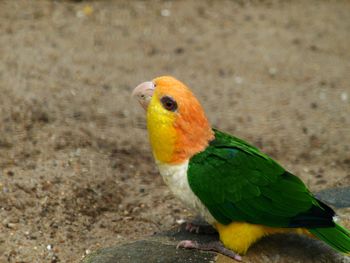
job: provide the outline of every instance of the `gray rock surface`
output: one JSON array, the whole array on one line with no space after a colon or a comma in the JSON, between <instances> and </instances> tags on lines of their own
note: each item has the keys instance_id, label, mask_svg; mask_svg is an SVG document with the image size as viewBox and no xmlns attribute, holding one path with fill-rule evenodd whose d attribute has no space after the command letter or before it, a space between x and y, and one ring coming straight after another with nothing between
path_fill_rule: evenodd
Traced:
<instances>
[{"instance_id":1,"label":"gray rock surface","mask_svg":"<svg viewBox=\"0 0 350 263\"><path fill-rule=\"evenodd\" d=\"M348 187L338 188L334 188L326 189L322 191L318 192L316 196L327 203L337 208L341 208L350 207L350 186Z\"/></svg>"},{"instance_id":2,"label":"gray rock surface","mask_svg":"<svg viewBox=\"0 0 350 263\"><path fill-rule=\"evenodd\" d=\"M182 249L176 249L177 243L181 240L196 240L203 243L218 240L218 234L192 234L188 232L182 226L172 230L154 235L143 240L108 248L104 248L92 253L83 259L82 263L151 263L155 262L164 263L207 263L212 262L223 263L236 262L224 256L215 254L216 253ZM320 263L318 262L341 263L350 263L350 258L337 253L320 241L297 235L288 235L275 235L264 238L251 247L248 252L243 258L244 262L264 263L271 262L293 263L297 262ZM324 190L318 194L319 198L336 207L350 206L349 197L350 188ZM350 208L345 208L337 211L343 220L343 224L349 228L350 226ZM197 218L196 224L200 223Z\"/></svg>"},{"instance_id":3,"label":"gray rock surface","mask_svg":"<svg viewBox=\"0 0 350 263\"><path fill-rule=\"evenodd\" d=\"M208 253L202 253L198 251L184 250L176 250L173 245L164 244L160 242L149 240L136 241L136 242L120 246L110 248L102 249L85 259L84 263L111 263L152 262L152 263L161 262L167 263L174 262L189 262L196 263L209 262L214 260L214 254Z\"/></svg>"},{"instance_id":4,"label":"gray rock surface","mask_svg":"<svg viewBox=\"0 0 350 263\"><path fill-rule=\"evenodd\" d=\"M219 262L223 263L236 262L224 256L214 253L183 249L176 249L176 244L181 240L188 239L197 240L203 243L219 239L216 234L206 235L198 235L189 233L182 227L138 241L113 247L101 249L87 256L81 263L146 263L150 262L169 263L200 263ZM263 239L252 247L247 254L243 257L244 262L287 262L285 263L304 262L316 263L320 262L341 263L350 263L350 259L336 253L319 241L296 235L275 235Z\"/></svg>"}]
</instances>

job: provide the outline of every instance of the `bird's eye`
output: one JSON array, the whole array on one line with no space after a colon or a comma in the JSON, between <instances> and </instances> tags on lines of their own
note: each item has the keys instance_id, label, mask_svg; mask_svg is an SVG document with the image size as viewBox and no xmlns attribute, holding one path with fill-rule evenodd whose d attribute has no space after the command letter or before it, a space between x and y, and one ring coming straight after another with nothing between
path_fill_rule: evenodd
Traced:
<instances>
[{"instance_id":1,"label":"bird's eye","mask_svg":"<svg viewBox=\"0 0 350 263\"><path fill-rule=\"evenodd\" d=\"M169 111L176 111L178 107L178 106L175 100L172 98L168 96L165 96L161 98L161 102L164 108Z\"/></svg>"}]
</instances>

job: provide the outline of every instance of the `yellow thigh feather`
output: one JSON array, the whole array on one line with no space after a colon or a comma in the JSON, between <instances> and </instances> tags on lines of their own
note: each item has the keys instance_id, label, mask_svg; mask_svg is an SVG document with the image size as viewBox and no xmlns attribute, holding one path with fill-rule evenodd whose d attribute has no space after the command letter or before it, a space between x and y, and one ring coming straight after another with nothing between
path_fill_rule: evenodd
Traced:
<instances>
[{"instance_id":1,"label":"yellow thigh feather","mask_svg":"<svg viewBox=\"0 0 350 263\"><path fill-rule=\"evenodd\" d=\"M245 254L250 246L258 240L264 236L272 234L281 233L295 233L302 234L311 235L306 229L298 228L275 228L252 224L240 222L233 222L228 225L224 225L216 222L215 226L219 233L220 239L224 245L226 247L240 254Z\"/></svg>"}]
</instances>

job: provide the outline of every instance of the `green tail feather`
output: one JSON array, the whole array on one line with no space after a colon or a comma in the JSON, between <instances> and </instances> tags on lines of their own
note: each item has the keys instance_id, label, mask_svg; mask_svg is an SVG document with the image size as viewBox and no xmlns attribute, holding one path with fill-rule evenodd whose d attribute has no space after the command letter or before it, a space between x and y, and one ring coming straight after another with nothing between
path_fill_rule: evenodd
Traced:
<instances>
[{"instance_id":1,"label":"green tail feather","mask_svg":"<svg viewBox=\"0 0 350 263\"><path fill-rule=\"evenodd\" d=\"M343 253L347 254L350 253L350 231L343 227L337 224L333 227L320 228L316 228L308 229L310 233L311 233L328 244L330 246L336 250Z\"/></svg>"}]
</instances>

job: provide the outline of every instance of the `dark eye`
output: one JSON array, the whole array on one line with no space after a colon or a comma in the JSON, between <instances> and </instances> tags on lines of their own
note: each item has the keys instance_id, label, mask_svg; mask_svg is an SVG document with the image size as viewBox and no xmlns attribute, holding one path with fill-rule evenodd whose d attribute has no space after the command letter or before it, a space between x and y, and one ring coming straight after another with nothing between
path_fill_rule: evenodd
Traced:
<instances>
[{"instance_id":1,"label":"dark eye","mask_svg":"<svg viewBox=\"0 0 350 263\"><path fill-rule=\"evenodd\" d=\"M165 96L161 98L161 102L163 106L166 110L172 111L176 111L178 107L176 101L172 98L168 96Z\"/></svg>"}]
</instances>

